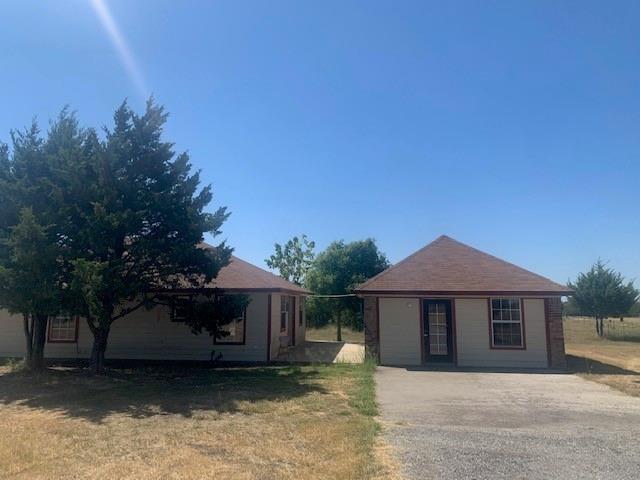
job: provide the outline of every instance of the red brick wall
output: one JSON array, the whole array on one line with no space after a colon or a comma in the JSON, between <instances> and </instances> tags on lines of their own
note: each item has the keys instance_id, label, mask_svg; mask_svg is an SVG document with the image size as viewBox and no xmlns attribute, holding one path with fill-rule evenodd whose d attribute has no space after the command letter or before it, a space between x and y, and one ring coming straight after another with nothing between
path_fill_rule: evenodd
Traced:
<instances>
[{"instance_id":1,"label":"red brick wall","mask_svg":"<svg viewBox=\"0 0 640 480\"><path fill-rule=\"evenodd\" d=\"M379 353L378 310L377 297L372 297L368 296L364 298L364 320L365 342L365 354L379 362Z\"/></svg>"},{"instance_id":2,"label":"red brick wall","mask_svg":"<svg viewBox=\"0 0 640 480\"><path fill-rule=\"evenodd\" d=\"M562 318L562 305L560 297L554 297L545 299L545 313L547 325L549 367L554 368L566 368L567 364L566 362Z\"/></svg>"}]
</instances>

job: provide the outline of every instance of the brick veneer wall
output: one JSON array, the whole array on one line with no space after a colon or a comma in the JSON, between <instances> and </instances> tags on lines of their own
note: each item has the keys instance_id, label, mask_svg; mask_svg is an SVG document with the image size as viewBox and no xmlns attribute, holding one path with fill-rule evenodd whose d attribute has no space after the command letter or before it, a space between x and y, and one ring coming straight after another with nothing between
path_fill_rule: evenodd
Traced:
<instances>
[{"instance_id":1,"label":"brick veneer wall","mask_svg":"<svg viewBox=\"0 0 640 480\"><path fill-rule=\"evenodd\" d=\"M545 299L545 313L547 325L547 332L549 344L549 350L548 354L549 362L549 367L554 368L566 368L567 365L565 353L564 339L562 319L562 305L560 297L554 297Z\"/></svg>"},{"instance_id":2,"label":"brick veneer wall","mask_svg":"<svg viewBox=\"0 0 640 480\"><path fill-rule=\"evenodd\" d=\"M364 322L365 344L365 354L369 357L379 361L379 343L378 320L378 314L377 297L366 296L364 299Z\"/></svg>"}]
</instances>

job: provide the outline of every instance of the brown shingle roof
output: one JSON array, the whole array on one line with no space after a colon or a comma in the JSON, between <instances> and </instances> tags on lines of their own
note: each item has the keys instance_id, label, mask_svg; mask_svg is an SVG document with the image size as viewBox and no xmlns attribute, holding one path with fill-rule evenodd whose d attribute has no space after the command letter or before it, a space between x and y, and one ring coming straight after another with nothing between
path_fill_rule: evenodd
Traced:
<instances>
[{"instance_id":1,"label":"brown shingle roof","mask_svg":"<svg viewBox=\"0 0 640 480\"><path fill-rule=\"evenodd\" d=\"M404 293L413 292L417 293L446 294L460 293L471 294L484 294L493 293L566 295L572 293L570 289L553 281L461 243L449 237L443 235L423 248L364 283L356 289L356 293Z\"/></svg>"},{"instance_id":2,"label":"brown shingle roof","mask_svg":"<svg viewBox=\"0 0 640 480\"><path fill-rule=\"evenodd\" d=\"M284 292L304 294L310 293L308 291L282 278L234 256L232 256L229 264L221 269L216 278L206 286L210 288L220 288L224 290L247 291L263 291Z\"/></svg>"}]
</instances>

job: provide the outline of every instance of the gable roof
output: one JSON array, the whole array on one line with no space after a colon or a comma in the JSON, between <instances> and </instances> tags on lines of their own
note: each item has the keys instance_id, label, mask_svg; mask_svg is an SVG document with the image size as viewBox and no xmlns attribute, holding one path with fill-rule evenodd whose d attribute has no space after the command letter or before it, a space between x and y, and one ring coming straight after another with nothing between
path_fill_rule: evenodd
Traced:
<instances>
[{"instance_id":1,"label":"gable roof","mask_svg":"<svg viewBox=\"0 0 640 480\"><path fill-rule=\"evenodd\" d=\"M448 294L462 293L469 294L522 294L545 295L568 295L573 292L566 287L555 282L443 235L428 245L359 286L355 291L362 294L393 293Z\"/></svg>"},{"instance_id":2,"label":"gable roof","mask_svg":"<svg viewBox=\"0 0 640 480\"><path fill-rule=\"evenodd\" d=\"M219 288L229 291L258 291L283 292L297 294L308 294L309 292L303 288L237 257L232 256L229 264L221 269L216 278L205 286L209 288Z\"/></svg>"}]
</instances>

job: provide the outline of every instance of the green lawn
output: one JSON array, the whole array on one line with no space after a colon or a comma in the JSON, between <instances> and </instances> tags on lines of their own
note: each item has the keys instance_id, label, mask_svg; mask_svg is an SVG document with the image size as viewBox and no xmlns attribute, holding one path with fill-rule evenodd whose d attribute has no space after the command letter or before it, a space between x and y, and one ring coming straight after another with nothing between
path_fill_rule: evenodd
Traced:
<instances>
[{"instance_id":1,"label":"green lawn","mask_svg":"<svg viewBox=\"0 0 640 480\"><path fill-rule=\"evenodd\" d=\"M395 477L394 468L381 453L374 395L373 365L337 364L332 365L236 368L219 369L163 367L110 370L105 377L92 377L82 370L71 368L54 368L39 377L27 376L11 366L0 367L0 477L18 479L105 478L114 479L201 478L250 479L267 478L290 479L366 479Z\"/></svg>"}]
</instances>

